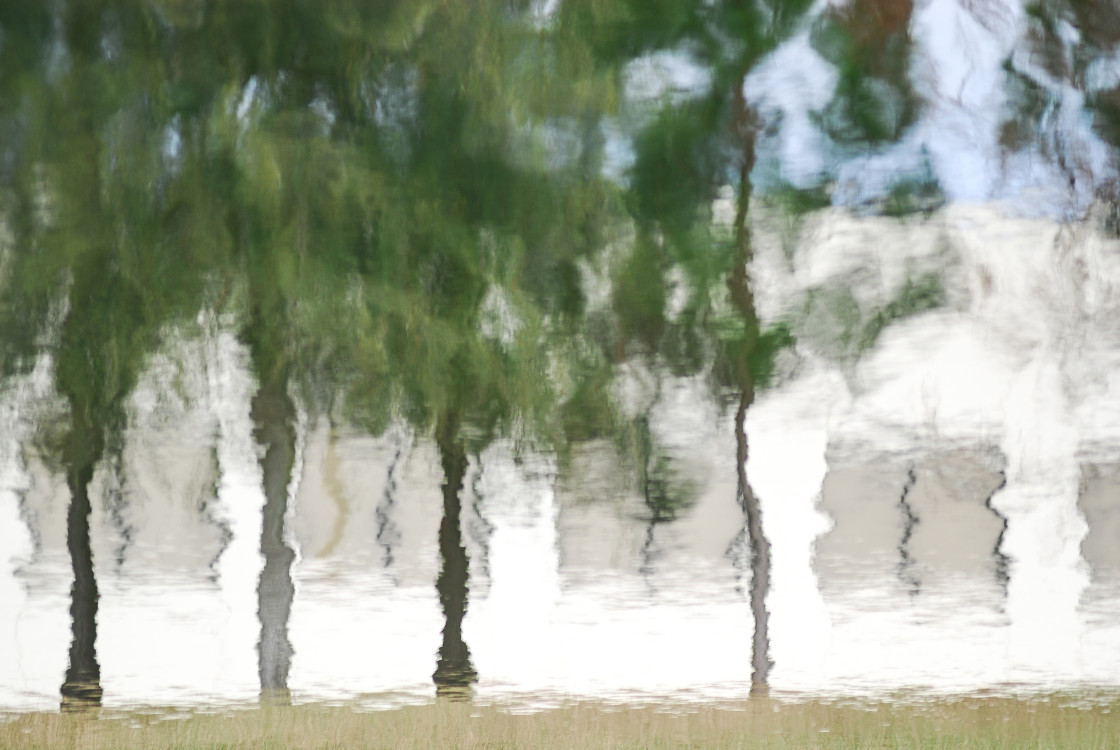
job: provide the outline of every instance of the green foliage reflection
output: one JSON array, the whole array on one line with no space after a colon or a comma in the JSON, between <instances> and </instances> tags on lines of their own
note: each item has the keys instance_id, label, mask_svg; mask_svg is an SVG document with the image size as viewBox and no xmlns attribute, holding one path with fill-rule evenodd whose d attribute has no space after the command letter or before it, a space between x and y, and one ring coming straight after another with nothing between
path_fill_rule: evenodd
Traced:
<instances>
[{"instance_id":1,"label":"green foliage reflection","mask_svg":"<svg viewBox=\"0 0 1120 750\"><path fill-rule=\"evenodd\" d=\"M122 424L121 404L162 335L207 309L237 320L262 387L297 393L309 407L377 433L399 418L428 433L440 422L467 425L474 441L514 432L563 450L570 442L606 437L633 445L611 391L619 363L637 358L677 376L706 374L723 401L768 383L778 351L794 343L788 328L760 331L744 269L751 257L748 210L759 120L742 98L743 79L755 64L791 34L813 23L815 45L842 71L835 101L823 115L838 138L878 141L897 137L916 112L905 78L909 1L871 0L809 20L809 0L740 3L721 0L568 0L546 19L528 2L362 2L155 0L141 4L104 1L6 5L0 12L0 196L6 249L0 326L4 366L10 371L29 361L60 306L67 311L57 339L57 378L86 453L66 460L94 461ZM632 65L659 53L685 55L710 76L702 88L637 106L624 95ZM624 128L634 160L621 179L606 174L608 122ZM903 214L937 197L918 184L898 186L884 210ZM823 189L788 196L793 213L828 203ZM736 203L734 226L718 228L711 209L717 199ZM591 294L596 272L610 289Z\"/></svg>"}]
</instances>

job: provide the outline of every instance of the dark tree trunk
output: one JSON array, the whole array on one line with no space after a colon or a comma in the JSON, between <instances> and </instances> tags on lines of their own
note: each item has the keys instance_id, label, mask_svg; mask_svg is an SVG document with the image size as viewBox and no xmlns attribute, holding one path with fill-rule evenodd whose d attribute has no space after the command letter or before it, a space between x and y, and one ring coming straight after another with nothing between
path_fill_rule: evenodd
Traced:
<instances>
[{"instance_id":1,"label":"dark tree trunk","mask_svg":"<svg viewBox=\"0 0 1120 750\"><path fill-rule=\"evenodd\" d=\"M756 353L759 329L748 267L753 255L748 220L749 203L752 191L750 176L754 164L757 117L742 97L742 79L735 95L736 113L735 130L743 145L739 176L740 185L735 227L738 255L728 282L731 299L744 321L744 332L736 372L741 394L735 420L738 497L744 516L751 557L750 604L755 625L752 646L752 694L767 694L770 669L773 665L769 653L769 615L766 604L771 578L771 546L763 531L761 507L747 480L746 470L749 448L745 430L746 413L753 402L755 389L752 361Z\"/></svg>"},{"instance_id":2,"label":"dark tree trunk","mask_svg":"<svg viewBox=\"0 0 1120 750\"><path fill-rule=\"evenodd\" d=\"M903 519L903 533L897 548L899 553L899 561L897 568L898 578L905 585L909 596L917 596L921 590L921 581L917 573L914 559L911 553L910 544L915 529L921 521L909 501L909 496L917 481L916 467L912 465L908 470L906 480L901 491L898 506Z\"/></svg>"},{"instance_id":3,"label":"dark tree trunk","mask_svg":"<svg viewBox=\"0 0 1120 750\"><path fill-rule=\"evenodd\" d=\"M745 430L745 419L749 401L743 397L736 414L735 427L737 451L738 498L745 517L751 557L750 605L754 624L754 634L752 644L752 694L765 694L768 689L769 672L773 664L769 655L768 611L766 607L766 600L770 587L771 565L770 544L763 531L761 507L748 482L745 468L748 456L748 446Z\"/></svg>"},{"instance_id":4,"label":"dark tree trunk","mask_svg":"<svg viewBox=\"0 0 1120 750\"><path fill-rule=\"evenodd\" d=\"M89 486L95 465L90 461L68 471L67 479L71 495L67 519L67 544L74 574L74 581L71 592L72 643L69 653L69 664L61 690L61 711L77 711L101 706L102 697L99 666L96 655L97 617L99 594L93 567L90 533L91 504L89 497Z\"/></svg>"},{"instance_id":5,"label":"dark tree trunk","mask_svg":"<svg viewBox=\"0 0 1120 750\"><path fill-rule=\"evenodd\" d=\"M437 695L452 697L463 697L471 684L477 681L477 674L472 667L469 649L462 636L462 624L467 609L468 587L468 559L462 537L461 522L461 494L468 462L465 450L459 437L457 419L444 415L436 427L436 439L440 454L445 480L442 488L444 511L439 533L441 567L436 586L445 617L442 642L433 679L437 688Z\"/></svg>"},{"instance_id":6,"label":"dark tree trunk","mask_svg":"<svg viewBox=\"0 0 1120 750\"><path fill-rule=\"evenodd\" d=\"M258 655L259 678L262 698L270 702L287 702L289 698L287 683L292 651L288 633L288 623L294 595L291 568L295 555L285 540L285 517L295 452L295 409L282 382L273 382L262 386L252 402L252 414L256 440L265 450L261 463L265 498L262 527L261 552L265 560L258 585L258 611L261 627Z\"/></svg>"},{"instance_id":7,"label":"dark tree trunk","mask_svg":"<svg viewBox=\"0 0 1120 750\"><path fill-rule=\"evenodd\" d=\"M656 459L649 414L653 407L652 404L647 411L636 420L635 429L638 445L639 481L643 495L643 500L649 514L646 530L646 537L640 552L640 560L639 573L645 577L652 592L652 575L654 571L654 547L657 525L674 519L674 509L667 488L663 482L663 478L655 476ZM655 402L659 399L660 384Z\"/></svg>"}]
</instances>

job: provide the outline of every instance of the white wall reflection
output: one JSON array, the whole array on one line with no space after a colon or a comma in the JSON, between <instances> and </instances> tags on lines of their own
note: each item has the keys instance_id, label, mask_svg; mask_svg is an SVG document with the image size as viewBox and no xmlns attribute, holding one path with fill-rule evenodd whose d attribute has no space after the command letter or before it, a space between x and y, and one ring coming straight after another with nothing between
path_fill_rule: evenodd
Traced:
<instances>
[{"instance_id":1,"label":"white wall reflection","mask_svg":"<svg viewBox=\"0 0 1120 750\"><path fill-rule=\"evenodd\" d=\"M439 488L442 476L435 450L428 444L413 445L412 435L400 429L378 439L331 428L324 419L311 430L304 455L304 471L292 519L292 531L301 554L293 572L296 591L289 629L294 651L289 686L296 700L348 699L363 696L375 704L427 699L435 694L431 677L443 621L434 587L438 568L437 536L441 510Z\"/></svg>"},{"instance_id":2,"label":"white wall reflection","mask_svg":"<svg viewBox=\"0 0 1120 750\"><path fill-rule=\"evenodd\" d=\"M95 477L96 497L92 530L96 572L100 589L97 650L107 706L141 702L164 704L254 700L258 692L256 646L259 630L256 614L256 578L260 570L260 512L263 502L248 407L255 385L249 371L247 353L230 333L204 318L204 331L188 338L173 337L168 347L149 364L131 399L125 445L118 458L103 462Z\"/></svg>"},{"instance_id":3,"label":"white wall reflection","mask_svg":"<svg viewBox=\"0 0 1120 750\"><path fill-rule=\"evenodd\" d=\"M45 466L29 444L34 428L35 413L54 406L51 399L52 359L40 354L29 376L13 378L0 393L0 601L0 704L20 711L57 706L70 642L69 596L72 574L66 548L66 510L69 499L64 480Z\"/></svg>"}]
</instances>

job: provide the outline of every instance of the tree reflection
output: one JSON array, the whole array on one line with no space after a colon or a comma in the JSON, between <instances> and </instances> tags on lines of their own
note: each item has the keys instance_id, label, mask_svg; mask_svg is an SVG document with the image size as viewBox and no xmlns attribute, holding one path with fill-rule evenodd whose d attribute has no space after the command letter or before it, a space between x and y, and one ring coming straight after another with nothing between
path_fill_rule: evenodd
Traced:
<instances>
[{"instance_id":1,"label":"tree reflection","mask_svg":"<svg viewBox=\"0 0 1120 750\"><path fill-rule=\"evenodd\" d=\"M74 568L74 645L64 694L98 700L95 642L97 591L89 545L90 477L119 434L122 401L165 328L207 309L235 318L260 385L251 405L265 498L261 543L259 675L262 694L285 695L292 650L287 630L294 592L284 526L294 465L296 404L379 436L396 423L435 440L443 471L438 594L446 619L434 679L442 695L477 680L462 633L470 586L460 518L467 457L500 436L514 435L562 455L578 442L610 437L627 459L648 514L650 549L655 525L670 522L692 499L651 427L651 411L628 416L611 391L628 364L708 381L712 397L734 413L738 496L751 560L752 682L761 691L768 684L770 546L747 474L747 415L780 349L793 343L787 327L761 328L750 279L752 175L764 123L743 98L745 76L777 45L805 26L810 0L692 0L561 2L548 23L535 23L526 3L176 2L10 3L0 9L0 213L15 239L5 266L1 344L10 370L31 352L53 301L70 301L58 354L57 387L70 405L68 435L59 452L72 494L67 540ZM830 137L851 147L897 140L919 111L907 81L909 0L859 0L846 10L828 9L813 22L810 42L839 69L841 83L816 122ZM627 94L628 80L657 53L692 60L710 75L705 84L644 99ZM894 318L941 303L932 286L917 285L868 325L858 344L867 348ZM901 188L885 205L898 213L936 200L932 177ZM391 563L392 467L377 532ZM736 203L732 231L716 226L711 204L730 195ZM606 164L631 149L633 163L614 174ZM607 292L591 294L589 278L600 272ZM800 195L801 206L821 206L821 195Z\"/></svg>"},{"instance_id":2,"label":"tree reflection","mask_svg":"<svg viewBox=\"0 0 1120 750\"><path fill-rule=\"evenodd\" d=\"M258 645L261 696L272 702L285 703L288 699L288 677L292 652L288 625L294 594L291 569L295 554L285 538L285 518L288 508L289 489L295 457L295 411L289 395L277 381L264 383L252 401L252 418L256 426L256 441L265 449L261 461L265 499L262 524L261 553L264 558L258 589L258 609L262 633Z\"/></svg>"},{"instance_id":3,"label":"tree reflection","mask_svg":"<svg viewBox=\"0 0 1120 750\"><path fill-rule=\"evenodd\" d=\"M763 531L761 507L745 475L748 455L745 420L759 380L765 381L778 348L789 339L785 331L761 332L756 314L748 267L752 257L749 218L756 141L761 122L742 97L746 73L798 25L809 4L804 2L776 2L767 8L715 3L710 14L694 7L691 22L675 27L669 37L675 44L696 43L709 50L715 71L713 88L703 97L683 107L664 102L652 124L638 136L632 187L640 240L635 256L654 247L659 257L685 270L692 293L674 327L663 328L663 276L648 271L658 261L638 260L626 282L642 284L643 291L627 299L662 300L654 313L635 318L634 312L646 309L640 305L615 304L619 317L636 321L622 330L623 340L632 340L635 333L644 347L668 359L672 368L686 374L708 368L719 397L735 403L737 494L744 516L743 536L749 545L751 562L750 604L754 622L752 653L752 692L766 692L770 667L767 598L770 585L770 545ZM710 208L720 186L734 180L737 205L730 242L714 232ZM718 29L733 29L740 46L729 55L711 35ZM721 282L731 302L732 315L717 313Z\"/></svg>"},{"instance_id":4,"label":"tree reflection","mask_svg":"<svg viewBox=\"0 0 1120 750\"><path fill-rule=\"evenodd\" d=\"M96 651L98 593L90 541L90 486L96 466L103 457L107 441L120 442L123 423L122 402L135 383L135 360L145 322L137 294L97 255L81 267L70 291L71 305L85 310L85 316L68 316L60 336L56 384L70 406L69 427L59 451L71 496L67 519L67 544L75 577L71 606L73 637L69 665L62 691L64 709L100 704L101 692Z\"/></svg>"}]
</instances>

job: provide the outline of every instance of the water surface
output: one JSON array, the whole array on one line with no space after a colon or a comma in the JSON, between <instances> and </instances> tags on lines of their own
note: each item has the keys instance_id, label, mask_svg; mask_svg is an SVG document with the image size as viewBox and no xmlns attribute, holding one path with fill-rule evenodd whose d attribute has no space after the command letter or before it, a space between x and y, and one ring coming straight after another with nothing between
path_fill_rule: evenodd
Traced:
<instances>
[{"instance_id":1,"label":"water surface","mask_svg":"<svg viewBox=\"0 0 1120 750\"><path fill-rule=\"evenodd\" d=\"M0 710L345 701L380 707L450 696L537 706L573 699L717 701L755 695L863 696L1116 690L1120 664L1120 251L1116 215L1120 14L1076 3L855 0L849 3L584 3L277 5L248 10L204 2L67 3L0 14Z\"/></svg>"}]
</instances>

